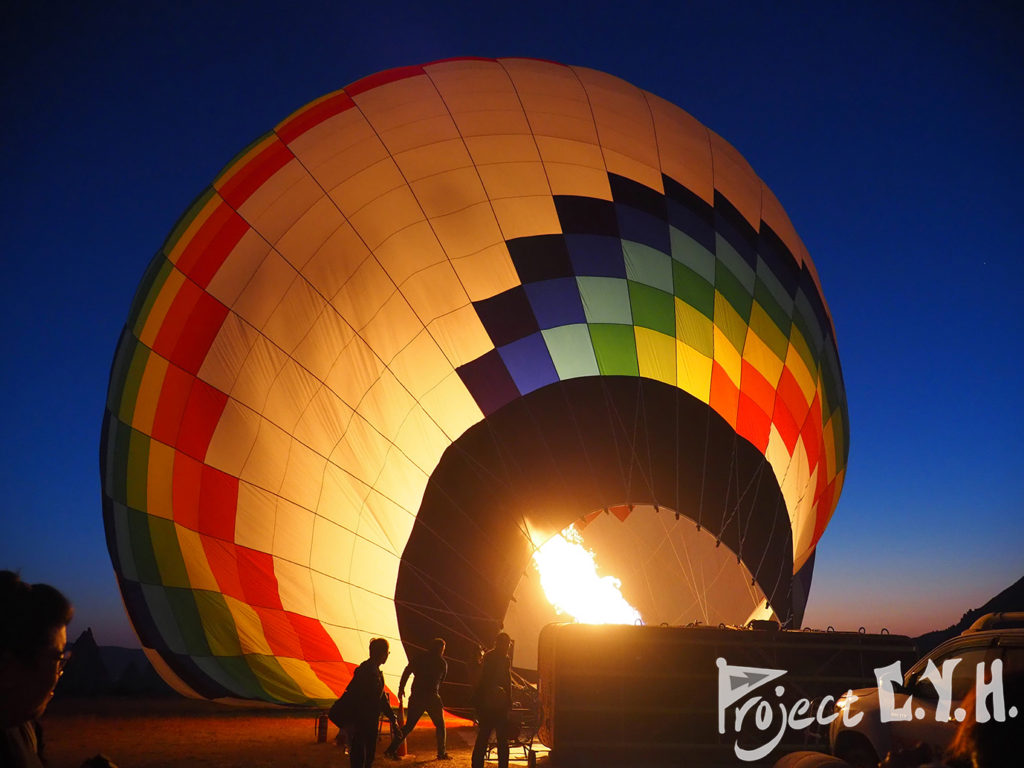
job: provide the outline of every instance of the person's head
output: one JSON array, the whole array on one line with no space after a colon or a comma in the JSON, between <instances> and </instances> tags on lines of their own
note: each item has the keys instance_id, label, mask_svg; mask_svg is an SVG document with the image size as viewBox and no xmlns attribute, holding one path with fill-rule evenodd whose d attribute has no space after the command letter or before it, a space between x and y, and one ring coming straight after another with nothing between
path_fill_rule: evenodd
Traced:
<instances>
[{"instance_id":1,"label":"person's head","mask_svg":"<svg viewBox=\"0 0 1024 768\"><path fill-rule=\"evenodd\" d=\"M57 589L45 584L24 583L16 573L0 570L0 726L6 727L38 717L45 709L63 670L67 638L66 629L73 615L72 605Z\"/></svg>"},{"instance_id":2,"label":"person's head","mask_svg":"<svg viewBox=\"0 0 1024 768\"><path fill-rule=\"evenodd\" d=\"M511 644L511 638L506 632L501 632L495 637L494 650L503 655L507 655L509 649Z\"/></svg>"},{"instance_id":3,"label":"person's head","mask_svg":"<svg viewBox=\"0 0 1024 768\"><path fill-rule=\"evenodd\" d=\"M371 661L379 666L385 662L389 655L389 644L387 640L383 638L373 638L369 644L369 653Z\"/></svg>"},{"instance_id":4,"label":"person's head","mask_svg":"<svg viewBox=\"0 0 1024 768\"><path fill-rule=\"evenodd\" d=\"M444 638L436 637L430 641L428 648L429 652L438 656L443 656L446 645Z\"/></svg>"}]
</instances>

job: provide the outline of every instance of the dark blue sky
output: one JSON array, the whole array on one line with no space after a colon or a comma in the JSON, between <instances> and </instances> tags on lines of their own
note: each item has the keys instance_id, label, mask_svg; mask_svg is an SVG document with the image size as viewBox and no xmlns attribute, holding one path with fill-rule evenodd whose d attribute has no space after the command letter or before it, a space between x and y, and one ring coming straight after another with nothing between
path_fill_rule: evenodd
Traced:
<instances>
[{"instance_id":1,"label":"dark blue sky","mask_svg":"<svg viewBox=\"0 0 1024 768\"><path fill-rule=\"evenodd\" d=\"M380 69L456 56L532 56L605 70L675 102L736 146L780 199L815 260L834 319L849 400L852 449L844 494L820 547L806 623L915 633L951 623L1024 574L1024 421L1019 401L1024 364L1024 252L1019 234L1024 183L1024 61L1018 41L1022 18L1014 3L806 3L684 2L670 12L659 2L518 2L490 10L485 3L165 3L58 3L15 0L0 29L0 200L3 264L0 398L4 403L0 565L64 588L79 606L72 635L92 624L101 643L133 644L104 543L98 468L99 430L113 350L142 271L182 211L240 149L306 102Z\"/></svg>"}]
</instances>

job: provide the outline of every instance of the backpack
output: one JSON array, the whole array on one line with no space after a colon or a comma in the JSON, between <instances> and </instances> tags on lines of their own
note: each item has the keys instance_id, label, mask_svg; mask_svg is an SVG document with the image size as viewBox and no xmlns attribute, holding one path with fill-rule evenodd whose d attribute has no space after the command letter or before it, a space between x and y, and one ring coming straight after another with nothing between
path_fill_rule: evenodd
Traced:
<instances>
[{"instance_id":1,"label":"backpack","mask_svg":"<svg viewBox=\"0 0 1024 768\"><path fill-rule=\"evenodd\" d=\"M353 721L353 705L352 698L346 690L338 700L333 704L328 712L328 718L336 727L343 728Z\"/></svg>"}]
</instances>

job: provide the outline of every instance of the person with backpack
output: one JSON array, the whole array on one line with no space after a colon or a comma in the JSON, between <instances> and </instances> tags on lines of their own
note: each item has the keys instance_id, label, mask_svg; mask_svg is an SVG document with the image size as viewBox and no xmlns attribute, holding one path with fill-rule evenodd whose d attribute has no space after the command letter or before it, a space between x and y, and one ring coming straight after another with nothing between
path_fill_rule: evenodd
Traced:
<instances>
[{"instance_id":1,"label":"person with backpack","mask_svg":"<svg viewBox=\"0 0 1024 768\"><path fill-rule=\"evenodd\" d=\"M387 660L390 653L388 641L383 638L375 638L369 642L369 658L356 667L352 678L342 695L331 708L329 718L344 731L348 742L351 768L369 768L373 763L375 756L379 719L382 714L390 721L393 732L397 727L397 719L388 699L380 666Z\"/></svg>"}]
</instances>

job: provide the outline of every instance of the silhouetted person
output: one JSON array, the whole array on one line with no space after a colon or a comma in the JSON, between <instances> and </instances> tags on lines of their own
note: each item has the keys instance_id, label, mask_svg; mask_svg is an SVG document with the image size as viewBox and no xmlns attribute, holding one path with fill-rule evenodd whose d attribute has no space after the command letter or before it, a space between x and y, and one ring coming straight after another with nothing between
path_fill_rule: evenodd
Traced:
<instances>
[{"instance_id":1,"label":"silhouetted person","mask_svg":"<svg viewBox=\"0 0 1024 768\"><path fill-rule=\"evenodd\" d=\"M446 732L443 703L440 695L439 688L447 673L447 664L444 659L445 641L441 638L434 638L426 650L411 660L404 670L400 680L398 695L400 701L404 696L405 686L411 674L413 679L406 725L395 736L386 751L387 756L396 758L398 748L413 729L424 713L429 715L435 727L438 760L451 760L446 751Z\"/></svg>"},{"instance_id":2,"label":"silhouetted person","mask_svg":"<svg viewBox=\"0 0 1024 768\"><path fill-rule=\"evenodd\" d=\"M73 617L73 607L66 597L54 587L44 584L27 584L14 572L3 570L0 574L0 765L4 768L40 768L44 765L42 731L37 720L44 712L52 697L70 653L67 649L67 626ZM82 765L99 768L116 768L105 756L97 755Z\"/></svg>"},{"instance_id":3,"label":"silhouetted person","mask_svg":"<svg viewBox=\"0 0 1024 768\"><path fill-rule=\"evenodd\" d=\"M479 727L472 755L472 768L483 768L490 734L494 733L497 746L499 768L507 768L509 760L509 717L512 705L511 662L509 651L511 644L510 636L503 632L495 638L494 647L483 656L480 673L474 695L474 699Z\"/></svg>"},{"instance_id":4,"label":"silhouetted person","mask_svg":"<svg viewBox=\"0 0 1024 768\"><path fill-rule=\"evenodd\" d=\"M49 585L24 583L14 572L0 570L0 765L39 768L43 765L41 731L36 719L45 711L63 671L66 660L67 627L74 613L71 604L59 591Z\"/></svg>"},{"instance_id":5,"label":"silhouetted person","mask_svg":"<svg viewBox=\"0 0 1024 768\"><path fill-rule=\"evenodd\" d=\"M388 700L380 667L389 657L389 645L386 639L376 638L369 642L369 658L357 667L342 697L346 702L345 713L342 719L348 742L351 768L368 768L372 765L375 755L379 717L383 714L389 719L393 727L397 726L396 718Z\"/></svg>"}]
</instances>

